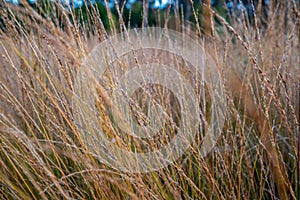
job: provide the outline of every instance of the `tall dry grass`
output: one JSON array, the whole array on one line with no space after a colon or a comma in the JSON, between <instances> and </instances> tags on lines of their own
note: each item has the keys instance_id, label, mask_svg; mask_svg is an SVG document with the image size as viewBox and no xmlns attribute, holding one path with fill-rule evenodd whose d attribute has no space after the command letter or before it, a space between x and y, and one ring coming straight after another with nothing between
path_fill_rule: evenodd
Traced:
<instances>
[{"instance_id":1,"label":"tall dry grass","mask_svg":"<svg viewBox=\"0 0 300 200\"><path fill-rule=\"evenodd\" d=\"M293 1L280 2L271 5L267 21L259 7L253 21L249 21L246 13L237 13L229 23L210 7L206 7L206 13L211 16L206 24L210 30L202 30L200 22L187 27L181 12L175 12L173 29L186 33L196 32L195 36L204 46L217 65L224 85L227 103L225 111L226 122L216 148L205 158L200 157L200 143L195 143L184 156L166 168L154 172L141 174L122 173L98 161L83 143L74 123L74 115L71 101L74 90L74 79L81 66L81 61L95 45L94 41L101 42L110 34L115 34L128 28L122 17L122 7L117 7L119 21L116 25L109 9L107 10L110 26L106 31L96 7L90 7L87 22L79 24L74 12L68 12L56 4L51 4L52 14L42 10L36 11L24 1L24 6L14 6L1 2L1 19L5 24L0 33L1 64L0 71L0 146L1 150L0 187L1 199L299 199L299 116L299 102L300 38L299 11ZM109 94L101 86L98 91L100 98L98 104L105 133L117 135L119 130L115 129L106 107L111 103ZM206 107L202 105L204 124L209 124L209 117ZM201 96L203 103L209 105L209 97ZM198 11L193 7L192 12L197 20ZM162 27L167 27L171 24L166 20Z\"/></svg>"}]
</instances>

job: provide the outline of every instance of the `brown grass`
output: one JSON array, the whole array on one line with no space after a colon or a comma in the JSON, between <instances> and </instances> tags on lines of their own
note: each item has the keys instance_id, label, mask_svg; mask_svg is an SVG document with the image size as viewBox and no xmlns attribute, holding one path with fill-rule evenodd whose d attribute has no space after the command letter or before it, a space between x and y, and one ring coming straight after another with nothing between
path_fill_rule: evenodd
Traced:
<instances>
[{"instance_id":1,"label":"brown grass","mask_svg":"<svg viewBox=\"0 0 300 200\"><path fill-rule=\"evenodd\" d=\"M216 147L205 159L200 156L200 141L196 142L184 156L166 168L145 174L123 173L105 165L85 146L75 124L71 101L74 89L74 79L81 66L81 60L91 51L91 41L103 41L110 34L126 29L122 19L122 9L119 10L119 25L110 17L111 30L106 31L97 10L93 6L89 12L89 20L84 26L71 22L66 11L57 6L64 29L53 21L45 18L25 3L24 8L12 6L2 2L1 18L6 24L5 30L0 29L0 156L0 199L172 199L299 199L299 193L299 133L299 122L296 115L299 103L300 45L299 12L293 0L273 5L269 13L267 25L262 20L263 18L258 11L252 26L242 12L229 23L216 12L208 8L207 13L212 20L204 26L211 27L211 34L192 35L203 44L206 50L216 63L223 82L226 95L227 105L225 110L226 122ZM100 84L98 108L101 112L102 124L105 133L117 135L129 125L124 124L122 130L117 129L109 116L110 108L114 108L113 112L119 112L112 104L109 93ZM177 30L185 33L200 32L200 24L192 25L188 31L182 16L177 13L174 18ZM206 94L200 96L204 125L209 124L209 98ZM120 139L119 145L131 146L129 141ZM69 15L76 21L75 15L72 11ZM136 111L142 116L146 113ZM193 8L194 15L198 11ZM169 25L166 19L165 27Z\"/></svg>"}]
</instances>

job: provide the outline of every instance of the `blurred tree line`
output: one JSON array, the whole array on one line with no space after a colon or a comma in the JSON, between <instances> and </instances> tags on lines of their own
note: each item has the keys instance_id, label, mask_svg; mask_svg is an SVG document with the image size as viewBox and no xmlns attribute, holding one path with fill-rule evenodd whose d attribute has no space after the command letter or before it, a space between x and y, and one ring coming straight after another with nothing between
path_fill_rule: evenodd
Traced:
<instances>
[{"instance_id":1,"label":"blurred tree line","mask_svg":"<svg viewBox=\"0 0 300 200\"><path fill-rule=\"evenodd\" d=\"M113 26L119 28L120 17L125 25L132 28L146 26L158 26L162 27L166 25L170 28L175 29L179 20L181 24L187 26L198 23L200 26L202 31L209 35L211 30L210 30L212 18L211 14L209 10L211 7L228 21L241 12L246 12L250 18L258 5L263 8L264 16L267 17L267 12L270 5L270 0L55 0L6 0L6 2L11 2L19 5L17 6L30 6L45 18L50 19L58 26L65 28L65 23L63 19L66 15L58 7L74 11L76 17L69 12L68 11L70 19L73 23L77 23L83 26L91 28L92 24L88 24L91 22L93 13L95 11L99 13L103 24L106 30L110 31ZM1 18L1 28L6 25ZM3 7L5 3L1 3L0 6ZM214 20L217 24L219 22L215 19ZM251 2L253 2L254 8L251 3Z\"/></svg>"}]
</instances>

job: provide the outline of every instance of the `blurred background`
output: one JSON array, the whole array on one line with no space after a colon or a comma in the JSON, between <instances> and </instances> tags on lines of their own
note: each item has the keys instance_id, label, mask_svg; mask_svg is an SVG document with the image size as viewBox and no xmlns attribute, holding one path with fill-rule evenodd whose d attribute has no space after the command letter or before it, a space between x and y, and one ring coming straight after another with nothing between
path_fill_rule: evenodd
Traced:
<instances>
[{"instance_id":1,"label":"blurred background","mask_svg":"<svg viewBox=\"0 0 300 200\"><path fill-rule=\"evenodd\" d=\"M231 21L229 16L238 17L243 13L247 15L249 19L253 18L254 10L256 10L257 4L261 6L260 10L267 19L267 12L271 4L269 0L195 0L193 1L187 0L127 0L62 0L54 1L56 0L28 0L29 5L36 9L51 10L49 4L54 3L63 7L68 10L75 10L78 16L80 12L82 22L87 21L87 11L91 5L97 6L100 12L103 23L106 29L110 27L107 12L108 8L111 12L112 17L117 25L118 21L118 16L117 5L123 12L123 19L126 25L128 24L132 27L153 26L161 26L162 22L165 18L164 14L169 14L169 28L173 27L175 22L174 17L174 12L179 11L183 16L186 25L190 23L196 23L193 13L194 8L200 20L204 11L205 5L209 4L223 17L228 21ZM25 0L6 0L6 2L21 6L27 1ZM143 13L146 13L147 18L146 19ZM277 0L273 1L274 6ZM253 2L254 8L251 3L251 2ZM130 17L130 23L128 22Z\"/></svg>"}]
</instances>

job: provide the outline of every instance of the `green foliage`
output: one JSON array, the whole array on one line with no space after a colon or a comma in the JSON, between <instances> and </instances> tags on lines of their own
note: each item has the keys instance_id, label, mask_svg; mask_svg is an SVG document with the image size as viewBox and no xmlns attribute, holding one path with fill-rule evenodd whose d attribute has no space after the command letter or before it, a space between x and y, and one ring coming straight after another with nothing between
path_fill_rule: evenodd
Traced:
<instances>
[{"instance_id":1,"label":"green foliage","mask_svg":"<svg viewBox=\"0 0 300 200\"><path fill-rule=\"evenodd\" d=\"M100 18L106 30L110 30L111 26L109 21L108 12L104 5L102 3L98 2L93 5L87 4L89 3L84 4L81 8L76 8L74 12L76 16L77 17L75 18L80 20L76 22L79 23L87 23L91 21L93 13L91 7L91 6L93 7ZM111 13L114 23L114 27L117 24L118 20L114 13Z\"/></svg>"}]
</instances>

